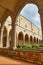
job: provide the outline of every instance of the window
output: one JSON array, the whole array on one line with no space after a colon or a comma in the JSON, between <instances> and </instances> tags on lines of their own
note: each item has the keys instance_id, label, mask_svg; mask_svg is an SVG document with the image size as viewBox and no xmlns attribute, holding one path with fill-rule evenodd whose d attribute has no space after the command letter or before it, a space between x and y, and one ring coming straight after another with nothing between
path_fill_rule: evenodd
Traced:
<instances>
[{"instance_id":1,"label":"window","mask_svg":"<svg viewBox=\"0 0 43 65\"><path fill-rule=\"evenodd\" d=\"M27 25L24 26L27 28Z\"/></svg>"}]
</instances>

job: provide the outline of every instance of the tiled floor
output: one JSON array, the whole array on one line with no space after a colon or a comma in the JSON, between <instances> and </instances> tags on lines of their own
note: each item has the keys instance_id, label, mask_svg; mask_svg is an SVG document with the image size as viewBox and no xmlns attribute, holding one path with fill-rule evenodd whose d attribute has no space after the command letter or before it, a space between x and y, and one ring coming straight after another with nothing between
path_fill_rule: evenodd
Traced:
<instances>
[{"instance_id":1,"label":"tiled floor","mask_svg":"<svg viewBox=\"0 0 43 65\"><path fill-rule=\"evenodd\" d=\"M14 59L8 58L9 57L0 56L0 65L36 65L38 64L34 64L22 61Z\"/></svg>"}]
</instances>

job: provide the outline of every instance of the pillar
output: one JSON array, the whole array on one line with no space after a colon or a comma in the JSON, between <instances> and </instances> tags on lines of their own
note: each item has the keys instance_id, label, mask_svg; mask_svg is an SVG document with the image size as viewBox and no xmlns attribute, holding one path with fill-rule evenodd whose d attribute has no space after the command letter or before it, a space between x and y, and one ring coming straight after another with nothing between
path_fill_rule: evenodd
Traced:
<instances>
[{"instance_id":1,"label":"pillar","mask_svg":"<svg viewBox=\"0 0 43 65\"><path fill-rule=\"evenodd\" d=\"M0 26L0 28L0 48L2 48L1 38L2 30Z\"/></svg>"},{"instance_id":2,"label":"pillar","mask_svg":"<svg viewBox=\"0 0 43 65\"><path fill-rule=\"evenodd\" d=\"M18 45L18 33L16 33L16 45Z\"/></svg>"},{"instance_id":3,"label":"pillar","mask_svg":"<svg viewBox=\"0 0 43 65\"><path fill-rule=\"evenodd\" d=\"M1 27L1 48L3 48L3 37L4 25Z\"/></svg>"},{"instance_id":4,"label":"pillar","mask_svg":"<svg viewBox=\"0 0 43 65\"><path fill-rule=\"evenodd\" d=\"M9 32L7 32L7 46L5 47L9 48Z\"/></svg>"},{"instance_id":5,"label":"pillar","mask_svg":"<svg viewBox=\"0 0 43 65\"><path fill-rule=\"evenodd\" d=\"M3 26L1 30L1 48L4 48L3 45L3 37L4 25ZM8 44L9 36L7 31L7 36L6 47L5 48L8 48Z\"/></svg>"},{"instance_id":6,"label":"pillar","mask_svg":"<svg viewBox=\"0 0 43 65\"><path fill-rule=\"evenodd\" d=\"M0 27L0 48L3 48L3 34L4 26Z\"/></svg>"},{"instance_id":7,"label":"pillar","mask_svg":"<svg viewBox=\"0 0 43 65\"><path fill-rule=\"evenodd\" d=\"M8 48L12 49L15 49L16 47L16 30L15 23L15 19L13 15L11 15L12 19L12 24L11 35L10 47Z\"/></svg>"},{"instance_id":8,"label":"pillar","mask_svg":"<svg viewBox=\"0 0 43 65\"><path fill-rule=\"evenodd\" d=\"M39 14L40 14L41 21L42 33L42 45L43 43L43 9L41 10L39 10Z\"/></svg>"},{"instance_id":9,"label":"pillar","mask_svg":"<svg viewBox=\"0 0 43 65\"><path fill-rule=\"evenodd\" d=\"M32 35L32 44L34 44L34 37Z\"/></svg>"},{"instance_id":10,"label":"pillar","mask_svg":"<svg viewBox=\"0 0 43 65\"><path fill-rule=\"evenodd\" d=\"M25 44L25 36L23 36L23 44Z\"/></svg>"},{"instance_id":11,"label":"pillar","mask_svg":"<svg viewBox=\"0 0 43 65\"><path fill-rule=\"evenodd\" d=\"M30 35L29 37L29 45L30 43Z\"/></svg>"},{"instance_id":12,"label":"pillar","mask_svg":"<svg viewBox=\"0 0 43 65\"><path fill-rule=\"evenodd\" d=\"M16 46L16 25L14 25L14 47L13 47L15 50Z\"/></svg>"}]
</instances>

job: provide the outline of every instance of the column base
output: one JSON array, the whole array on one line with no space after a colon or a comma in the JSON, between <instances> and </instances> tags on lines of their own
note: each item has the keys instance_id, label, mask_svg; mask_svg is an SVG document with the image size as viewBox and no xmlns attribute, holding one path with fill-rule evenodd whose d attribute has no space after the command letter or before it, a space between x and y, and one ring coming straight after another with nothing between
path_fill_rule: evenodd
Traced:
<instances>
[{"instance_id":1,"label":"column base","mask_svg":"<svg viewBox=\"0 0 43 65\"><path fill-rule=\"evenodd\" d=\"M8 49L13 50L13 48L12 47L8 47Z\"/></svg>"},{"instance_id":2,"label":"column base","mask_svg":"<svg viewBox=\"0 0 43 65\"><path fill-rule=\"evenodd\" d=\"M4 47L2 46L4 45L0 44L0 48Z\"/></svg>"},{"instance_id":3,"label":"column base","mask_svg":"<svg viewBox=\"0 0 43 65\"><path fill-rule=\"evenodd\" d=\"M13 49L16 49L16 47L13 47Z\"/></svg>"}]
</instances>

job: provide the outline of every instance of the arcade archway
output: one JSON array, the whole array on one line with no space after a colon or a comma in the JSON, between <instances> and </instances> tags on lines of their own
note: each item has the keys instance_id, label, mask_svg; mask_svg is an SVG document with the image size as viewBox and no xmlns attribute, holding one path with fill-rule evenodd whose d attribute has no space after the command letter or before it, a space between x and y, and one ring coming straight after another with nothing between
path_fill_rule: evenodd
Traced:
<instances>
[{"instance_id":1,"label":"arcade archway","mask_svg":"<svg viewBox=\"0 0 43 65\"><path fill-rule=\"evenodd\" d=\"M39 43L38 37L37 39L37 43Z\"/></svg>"},{"instance_id":2,"label":"arcade archway","mask_svg":"<svg viewBox=\"0 0 43 65\"><path fill-rule=\"evenodd\" d=\"M43 7L42 6L43 6L42 4L43 2L42 0L37 0L35 1L35 0L22 0L22 1L17 0L17 1L15 0L15 1L14 0L10 0L10 1L7 0L4 0L4 1L0 1L0 4L2 9L0 9L1 11L4 11L1 13L0 20L2 24L4 23L5 20L5 18L3 19L3 16L2 15L4 15L4 17L6 17L7 13L6 13L6 15L4 15L5 14L5 12L8 12L8 10L12 17L13 23L12 23L12 32L11 32L11 38L12 40L11 40L11 43L13 43L12 45L12 48L14 46L14 33L15 33L15 27L14 26L15 26L15 21L16 21L16 19L19 13L19 14L22 9L27 3L33 3L36 4L38 7L39 8L39 11L41 16L41 22L42 24L41 25L42 25L42 35L43 35L43 14L42 14L43 13ZM6 4L6 6L4 4ZM9 3L6 3L9 2ZM9 4L9 3L11 3ZM8 6L10 6L8 7ZM17 10L15 11L15 10ZM2 14L2 13L4 13ZM2 16L2 18L1 17ZM18 3L19 3L19 4ZM8 4L8 5L7 4ZM40 5L39 5L40 4ZM2 20L3 20L3 21ZM43 38L43 37L42 38Z\"/></svg>"},{"instance_id":3,"label":"arcade archway","mask_svg":"<svg viewBox=\"0 0 43 65\"><path fill-rule=\"evenodd\" d=\"M4 27L3 36L3 47L6 47L7 45L7 31L6 27Z\"/></svg>"},{"instance_id":4,"label":"arcade archway","mask_svg":"<svg viewBox=\"0 0 43 65\"><path fill-rule=\"evenodd\" d=\"M22 46L23 42L23 33L21 31L18 35L18 44L21 44Z\"/></svg>"},{"instance_id":5,"label":"arcade archway","mask_svg":"<svg viewBox=\"0 0 43 65\"><path fill-rule=\"evenodd\" d=\"M25 36L25 44L28 44L29 42L29 38L27 33Z\"/></svg>"},{"instance_id":6,"label":"arcade archway","mask_svg":"<svg viewBox=\"0 0 43 65\"><path fill-rule=\"evenodd\" d=\"M30 44L33 44L33 38L34 37L30 36Z\"/></svg>"},{"instance_id":7,"label":"arcade archway","mask_svg":"<svg viewBox=\"0 0 43 65\"><path fill-rule=\"evenodd\" d=\"M36 38L34 36L34 43L36 43Z\"/></svg>"}]
</instances>

